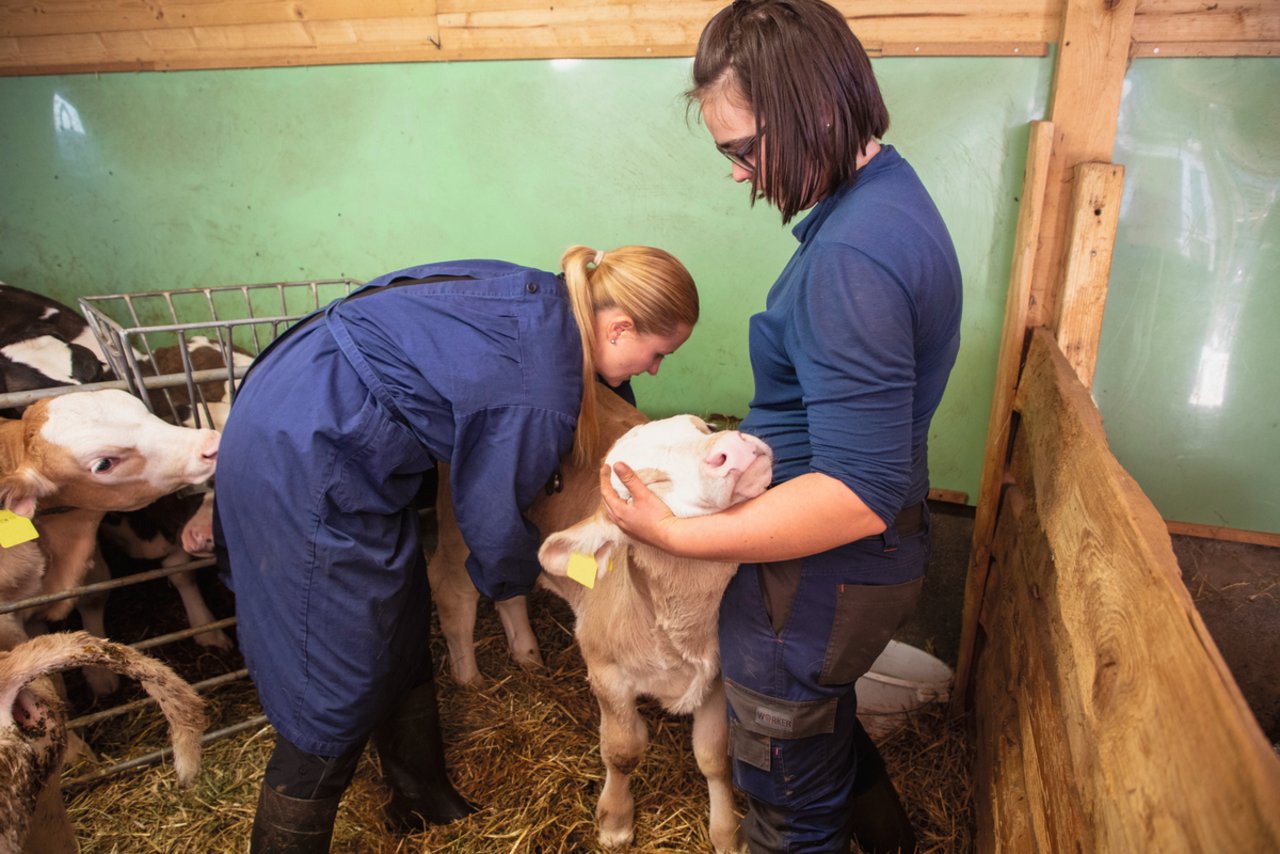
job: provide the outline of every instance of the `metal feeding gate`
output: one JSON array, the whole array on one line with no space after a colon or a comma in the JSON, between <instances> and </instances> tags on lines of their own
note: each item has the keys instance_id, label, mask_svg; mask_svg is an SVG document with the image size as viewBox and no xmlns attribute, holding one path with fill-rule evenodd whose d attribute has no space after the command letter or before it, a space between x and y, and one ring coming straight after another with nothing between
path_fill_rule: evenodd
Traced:
<instances>
[{"instance_id":1,"label":"metal feeding gate","mask_svg":"<svg viewBox=\"0 0 1280 854\"><path fill-rule=\"evenodd\" d=\"M0 395L0 408L25 406L38 399L66 393L114 388L132 392L163 420L190 426L220 427L248 366L276 337L301 318L356 289L361 283L348 279L319 280L206 287L85 297L79 300L80 308L104 353L114 381ZM113 590L212 566L214 559L196 559L58 593L0 605L0 615L65 599ZM64 781L64 788L86 784L164 759L171 751L165 748L121 761ZM134 648L146 652L202 633L234 626L234 617L134 642ZM111 707L68 721L70 728L80 729L129 714L154 703L148 698ZM263 725L266 717L258 715L205 734L203 744ZM191 683L201 693L248 677L247 670L239 669Z\"/></svg>"}]
</instances>

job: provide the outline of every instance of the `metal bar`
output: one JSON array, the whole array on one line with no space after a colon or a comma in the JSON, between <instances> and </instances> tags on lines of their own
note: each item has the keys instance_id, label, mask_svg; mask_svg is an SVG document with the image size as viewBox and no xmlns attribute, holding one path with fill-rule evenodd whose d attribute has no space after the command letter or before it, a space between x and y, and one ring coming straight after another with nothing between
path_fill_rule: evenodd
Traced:
<instances>
[{"instance_id":1,"label":"metal bar","mask_svg":"<svg viewBox=\"0 0 1280 854\"><path fill-rule=\"evenodd\" d=\"M230 617L186 629L158 636L131 645L137 650L143 651L198 635L210 631L234 626L236 622L236 617Z\"/></svg>"},{"instance_id":2,"label":"metal bar","mask_svg":"<svg viewBox=\"0 0 1280 854\"><path fill-rule=\"evenodd\" d=\"M86 585L58 593L47 594L15 602L0 604L0 615L83 595L115 589L184 572L191 571L214 565L216 560L210 558L196 560L183 564L139 573L118 579Z\"/></svg>"},{"instance_id":3,"label":"metal bar","mask_svg":"<svg viewBox=\"0 0 1280 854\"><path fill-rule=\"evenodd\" d=\"M155 764L169 757L172 753L172 748L163 748L82 776L62 780L62 788L65 790L95 782L118 774L124 771ZM265 715L259 715L241 722L204 735L201 740L202 747L222 738L269 723Z\"/></svg>"},{"instance_id":4,"label":"metal bar","mask_svg":"<svg viewBox=\"0 0 1280 854\"><path fill-rule=\"evenodd\" d=\"M152 697L148 696L137 700L72 719L65 724L68 729L79 729L151 706L156 705L156 700ZM202 693L207 689L214 688L237 681L248 676L248 670L242 669L191 684L192 689Z\"/></svg>"},{"instance_id":5,"label":"metal bar","mask_svg":"<svg viewBox=\"0 0 1280 854\"><path fill-rule=\"evenodd\" d=\"M123 380L112 380L95 383L61 386L0 394L0 409L25 406L44 398L53 397L69 393L110 389L131 391L130 384ZM142 376L143 387L147 389L161 389L182 386L188 382L185 374L175 373L159 376ZM228 375L226 370L216 368L192 372L192 380L197 383L213 381L225 381ZM234 366L232 372L235 379L241 378L247 368Z\"/></svg>"}]
</instances>

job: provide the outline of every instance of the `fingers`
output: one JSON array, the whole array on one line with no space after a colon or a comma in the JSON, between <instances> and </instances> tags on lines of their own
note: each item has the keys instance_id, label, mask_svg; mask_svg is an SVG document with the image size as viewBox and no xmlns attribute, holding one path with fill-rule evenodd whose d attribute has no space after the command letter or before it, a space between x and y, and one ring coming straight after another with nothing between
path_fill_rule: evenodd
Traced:
<instances>
[{"instance_id":1,"label":"fingers","mask_svg":"<svg viewBox=\"0 0 1280 854\"><path fill-rule=\"evenodd\" d=\"M630 490L632 486L639 482L635 473L625 462L618 461L614 465L613 469L618 476L621 482Z\"/></svg>"},{"instance_id":2,"label":"fingers","mask_svg":"<svg viewBox=\"0 0 1280 854\"><path fill-rule=\"evenodd\" d=\"M611 470L608 464L602 464L600 471L600 493L606 509L612 519L617 523L619 511L626 506L624 501L616 492L611 481Z\"/></svg>"}]
</instances>

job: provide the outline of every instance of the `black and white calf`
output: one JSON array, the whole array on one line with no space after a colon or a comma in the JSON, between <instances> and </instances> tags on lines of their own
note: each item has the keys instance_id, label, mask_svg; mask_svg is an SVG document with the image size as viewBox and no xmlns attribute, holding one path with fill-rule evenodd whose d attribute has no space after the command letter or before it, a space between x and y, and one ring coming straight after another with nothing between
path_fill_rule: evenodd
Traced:
<instances>
[{"instance_id":1,"label":"black and white calf","mask_svg":"<svg viewBox=\"0 0 1280 854\"><path fill-rule=\"evenodd\" d=\"M84 318L74 310L48 297L5 284L0 284L0 393L24 391L67 385L77 385L111 379L103 352ZM0 414L5 417L17 417L19 413L9 410Z\"/></svg>"}]
</instances>

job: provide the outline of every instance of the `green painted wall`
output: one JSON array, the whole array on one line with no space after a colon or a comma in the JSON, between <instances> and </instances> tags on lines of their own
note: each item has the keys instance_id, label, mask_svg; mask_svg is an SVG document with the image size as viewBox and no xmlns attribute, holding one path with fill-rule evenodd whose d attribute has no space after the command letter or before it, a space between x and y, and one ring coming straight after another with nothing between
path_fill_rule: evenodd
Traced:
<instances>
[{"instance_id":1,"label":"green painted wall","mask_svg":"<svg viewBox=\"0 0 1280 854\"><path fill-rule=\"evenodd\" d=\"M693 272L704 298L703 318L690 343L666 363L661 376L636 382L643 407L656 416L678 411L744 413L751 391L745 328L795 244L771 208L747 206L747 189L728 180L729 167L683 102L689 59L385 65L234 71L66 76L0 79L0 280L73 302L81 295L331 276L365 279L415 262L458 257L498 257L554 269L565 246L652 243L674 252ZM1029 120L1044 114L1052 63L1035 59L881 59L875 64L894 117L888 139L910 158L936 197L957 242L966 279L964 349L933 431L934 484L976 496Z\"/></svg>"},{"instance_id":2,"label":"green painted wall","mask_svg":"<svg viewBox=\"0 0 1280 854\"><path fill-rule=\"evenodd\" d=\"M1273 59L1203 59L1135 62L1128 73L1113 160L1126 165L1124 193L1094 389L1114 453L1168 519L1280 533L1280 338L1276 331L1280 316L1280 155L1280 61Z\"/></svg>"},{"instance_id":3,"label":"green painted wall","mask_svg":"<svg viewBox=\"0 0 1280 854\"><path fill-rule=\"evenodd\" d=\"M772 209L747 207L747 189L728 180L728 167L682 102L688 59L392 65L0 79L0 279L72 302L81 295L331 276L365 279L410 263L453 257L496 256L552 269L568 244L653 243L675 252L692 270L704 295L704 320L658 378L639 378L638 391L647 412L744 412L751 391L745 327L794 244ZM1128 73L1114 160L1126 165L1126 187L1095 386L1114 451L1168 519L1280 532L1280 338L1272 332L1280 312L1280 110L1280 64L1274 58L1137 61ZM1045 116L1051 59L878 59L875 64L894 117L888 139L909 157L931 189L955 237L967 282L962 354L932 432L934 484L976 496L1026 143L1026 122Z\"/></svg>"}]
</instances>

